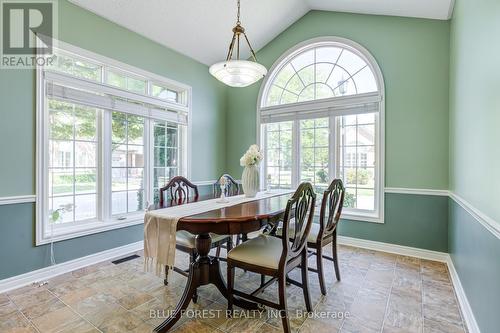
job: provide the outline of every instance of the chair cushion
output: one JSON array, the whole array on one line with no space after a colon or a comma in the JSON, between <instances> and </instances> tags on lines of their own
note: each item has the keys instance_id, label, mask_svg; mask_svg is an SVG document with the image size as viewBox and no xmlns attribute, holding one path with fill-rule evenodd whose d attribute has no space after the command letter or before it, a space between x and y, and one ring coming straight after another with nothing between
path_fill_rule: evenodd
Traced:
<instances>
[{"instance_id":1,"label":"chair cushion","mask_svg":"<svg viewBox=\"0 0 500 333\"><path fill-rule=\"evenodd\" d=\"M176 243L179 245L190 248L195 248L195 238L196 236L184 230L180 230L182 231L177 231L176 236ZM223 240L223 239L229 237L226 235L220 235L211 233L210 235L212 239L212 243L214 243Z\"/></svg>"},{"instance_id":2,"label":"chair cushion","mask_svg":"<svg viewBox=\"0 0 500 333\"><path fill-rule=\"evenodd\" d=\"M316 243L319 232L320 226L318 223L312 223L311 227L307 240L310 243ZM291 223L290 226L289 235L293 235L294 233L294 224ZM280 227L276 232L276 236L281 236L283 231L284 230Z\"/></svg>"},{"instance_id":3,"label":"chair cushion","mask_svg":"<svg viewBox=\"0 0 500 333\"><path fill-rule=\"evenodd\" d=\"M232 249L227 256L228 260L232 260L272 269L278 269L280 259L283 251L282 240L275 237L261 234L255 238L251 239Z\"/></svg>"}]
</instances>

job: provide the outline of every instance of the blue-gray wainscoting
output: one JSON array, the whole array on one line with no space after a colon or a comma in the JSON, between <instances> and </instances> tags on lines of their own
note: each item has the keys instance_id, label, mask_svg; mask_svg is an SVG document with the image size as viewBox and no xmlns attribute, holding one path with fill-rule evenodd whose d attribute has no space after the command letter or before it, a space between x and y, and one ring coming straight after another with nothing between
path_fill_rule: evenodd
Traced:
<instances>
[{"instance_id":1,"label":"blue-gray wainscoting","mask_svg":"<svg viewBox=\"0 0 500 333\"><path fill-rule=\"evenodd\" d=\"M500 304L500 240L482 225L461 206L449 198L449 225L448 234L450 255L479 327L482 333L488 333L499 332L500 324L500 318L499 314Z\"/></svg>"},{"instance_id":2,"label":"blue-gray wainscoting","mask_svg":"<svg viewBox=\"0 0 500 333\"><path fill-rule=\"evenodd\" d=\"M342 221L340 228L340 234L347 236L403 245L438 251L447 251L447 223L448 205L446 197L408 194L398 194L386 193L385 223L381 224L353 221ZM34 219L35 207L34 203L26 203L0 206L0 280L48 266L50 262L49 245L35 247L35 224ZM86 236L59 242L55 244L56 261L60 263L116 247L139 241L143 238L143 230L142 225L129 227ZM206 186L205 192L211 187Z\"/></svg>"}]
</instances>

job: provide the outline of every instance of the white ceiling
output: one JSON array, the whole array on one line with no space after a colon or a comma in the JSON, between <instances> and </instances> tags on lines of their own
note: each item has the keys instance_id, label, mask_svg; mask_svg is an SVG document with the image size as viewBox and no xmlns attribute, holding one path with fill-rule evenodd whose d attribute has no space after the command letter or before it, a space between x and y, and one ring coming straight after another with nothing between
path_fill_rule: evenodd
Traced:
<instances>
[{"instance_id":1,"label":"white ceiling","mask_svg":"<svg viewBox=\"0 0 500 333\"><path fill-rule=\"evenodd\" d=\"M236 15L236 0L69 0L77 5L168 47L208 65L224 59L232 34L231 30L235 23ZM385 15L416 17L436 19L449 19L453 6L454 0L241 0L241 21L256 52L311 9ZM249 55L247 49L243 48L242 59Z\"/></svg>"}]
</instances>

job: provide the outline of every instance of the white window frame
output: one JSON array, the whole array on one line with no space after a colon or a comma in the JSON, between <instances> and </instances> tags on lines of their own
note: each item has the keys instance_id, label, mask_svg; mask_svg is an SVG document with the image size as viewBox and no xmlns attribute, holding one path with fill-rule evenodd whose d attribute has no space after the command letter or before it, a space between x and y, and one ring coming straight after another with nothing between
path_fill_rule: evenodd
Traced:
<instances>
[{"instance_id":1,"label":"white window frame","mask_svg":"<svg viewBox=\"0 0 500 333\"><path fill-rule=\"evenodd\" d=\"M58 225L50 232L48 225L48 144L48 121L46 77L54 77L60 82L66 82L76 87L97 86L105 92L115 92L119 97L130 98L181 112L185 115L187 125L185 139L185 148L183 152L187 177L191 178L192 136L192 90L190 86L135 67L75 46L61 41L57 41L57 48L66 53L72 54L76 57L130 76L147 80L146 94L142 95L107 84L104 76L107 71L103 70L101 82L72 77L63 73L47 70L40 66L36 67L36 246L126 227L143 224L144 212L127 213L126 220L119 220L114 215L103 221L92 220L84 222L76 222ZM152 130L154 119L161 111L157 110L150 110L150 118L145 117L144 128L144 203L153 201L153 169L151 165L153 150L153 134ZM102 206L106 205L110 206L111 192L110 177L102 177L103 172L111 172L111 155L102 153L102 151L111 151L111 135L101 135L102 142L98 147L98 153L104 166L97 165L97 173L102 179L101 184L97 183L98 191L102 193L102 202L97 201L97 215L102 210ZM150 96L149 92L152 82L157 83L181 93L181 103L175 103ZM99 120L106 121L111 124L111 109Z\"/></svg>"},{"instance_id":2,"label":"white window frame","mask_svg":"<svg viewBox=\"0 0 500 333\"><path fill-rule=\"evenodd\" d=\"M330 139L330 150L329 173L331 179L338 177L338 143L337 116L350 114L341 111L335 116L335 110L343 110L347 107L372 103L377 103L378 107L374 111L376 119L375 147L376 151L375 157L376 161L375 171L375 212L358 209L343 208L342 219L379 223L384 223L385 155L385 87L382 72L377 62L368 50L361 45L349 39L333 36L327 36L307 40L296 45L288 50L274 62L260 88L257 101L256 123L257 143L265 149L266 144L265 137L262 132L262 117L276 117L282 119L277 121L293 120L293 135L292 158L293 162L292 169L292 188L298 187L300 179L300 165L299 161L300 147L299 119L294 119L294 114L302 113L300 119L311 118L311 119L329 117ZM265 107L265 104L270 87L280 68L298 54L302 52L320 46L335 46L346 48L363 57L375 76L378 88L377 92L337 97ZM267 166L265 158L261 166L261 184L265 184ZM333 110L325 113L324 109Z\"/></svg>"}]
</instances>

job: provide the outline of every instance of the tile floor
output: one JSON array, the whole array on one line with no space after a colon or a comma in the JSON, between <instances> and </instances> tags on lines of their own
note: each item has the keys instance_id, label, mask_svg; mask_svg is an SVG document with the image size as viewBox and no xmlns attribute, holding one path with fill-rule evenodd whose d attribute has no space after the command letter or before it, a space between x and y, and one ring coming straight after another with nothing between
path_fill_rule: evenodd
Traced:
<instances>
[{"instance_id":1,"label":"tile floor","mask_svg":"<svg viewBox=\"0 0 500 333\"><path fill-rule=\"evenodd\" d=\"M291 326L295 332L452 332L467 332L465 327L446 265L441 263L350 247L343 246L339 248L342 282L337 282L334 277L333 265L325 260L328 295L324 297L320 294L317 276L310 272L310 282L315 318L306 318L303 311L305 307L300 289L292 285L287 289ZM186 279L175 272L168 287L163 286L162 279L143 271L143 257L117 265L106 262L56 277L43 286L28 286L0 295L0 333L16 332L69 333L98 332L150 332L163 320L156 318L173 309L182 292ZM270 311L255 314L240 312L237 318L228 319L225 315L226 302L212 286L205 286L199 290L199 300L174 328L175 332L281 332L281 321ZM237 270L236 287L245 290L255 289L259 285L260 277L251 273ZM187 267L187 255L177 252L177 265ZM265 297L275 298L277 286L273 285L264 292ZM300 281L300 272L292 272L292 277ZM202 313L203 308L211 311Z\"/></svg>"}]
</instances>

